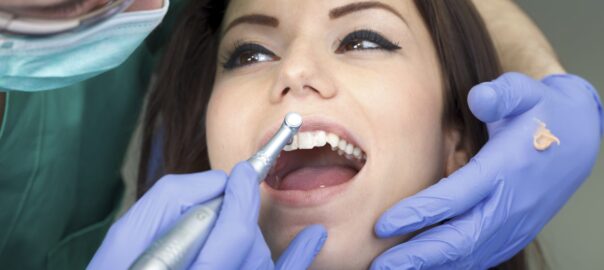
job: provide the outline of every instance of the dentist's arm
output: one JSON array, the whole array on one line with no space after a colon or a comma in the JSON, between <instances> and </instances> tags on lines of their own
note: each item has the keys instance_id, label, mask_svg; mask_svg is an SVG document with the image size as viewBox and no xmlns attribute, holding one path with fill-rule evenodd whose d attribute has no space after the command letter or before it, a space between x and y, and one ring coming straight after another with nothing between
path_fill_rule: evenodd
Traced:
<instances>
[{"instance_id":1,"label":"dentist's arm","mask_svg":"<svg viewBox=\"0 0 604 270\"><path fill-rule=\"evenodd\" d=\"M493 40L504 71L509 72L519 72L530 76L535 79L540 79L548 75L554 74L565 73L565 70L560 63L555 52L545 36L527 15L511 0L474 0L472 1L480 13Z\"/></svg>"},{"instance_id":2,"label":"dentist's arm","mask_svg":"<svg viewBox=\"0 0 604 270\"><path fill-rule=\"evenodd\" d=\"M509 259L526 246L554 216L589 175L595 163L604 128L602 106L596 91L588 82L574 75L550 75L564 72L547 40L525 15L509 0L476 0L475 3L485 19L488 28L494 38L505 71L520 71L532 77L516 73L508 73L491 82L480 84L472 89L468 98L470 109L476 117L487 124L490 140L467 165L425 190L400 202L384 213L375 225L376 235L386 238L413 232L436 224L407 242L389 249L373 261L372 269L484 269L495 266ZM533 147L533 136L538 126L536 119L545 123L547 128L560 139L560 145L554 145L544 151L539 151ZM534 80L546 76L540 81Z\"/></svg>"}]
</instances>

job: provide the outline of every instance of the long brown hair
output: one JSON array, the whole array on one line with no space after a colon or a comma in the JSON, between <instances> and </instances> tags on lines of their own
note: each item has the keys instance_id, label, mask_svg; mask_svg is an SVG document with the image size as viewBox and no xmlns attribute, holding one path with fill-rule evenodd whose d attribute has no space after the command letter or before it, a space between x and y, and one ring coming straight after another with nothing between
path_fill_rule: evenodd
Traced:
<instances>
[{"instance_id":1,"label":"long brown hair","mask_svg":"<svg viewBox=\"0 0 604 270\"><path fill-rule=\"evenodd\" d=\"M212 89L217 63L217 51L221 24L228 1L214 0L193 0L188 4L166 50L159 73L157 85L150 94L144 121L143 140L138 185L138 195L142 195L162 175L170 173L188 173L210 169L205 136L205 113ZM492 41L478 12L469 0L446 1L442 0L415 0L416 5L431 35L438 54L442 80L444 84L444 128L453 127L461 131L463 140L462 146L470 155L474 155L487 141L488 136L485 126L470 113L466 98L471 87L481 82L492 80L501 73L499 62ZM498 266L497 269L527 269L523 251L510 260ZM153 144L162 146L160 161L150 166Z\"/></svg>"}]
</instances>

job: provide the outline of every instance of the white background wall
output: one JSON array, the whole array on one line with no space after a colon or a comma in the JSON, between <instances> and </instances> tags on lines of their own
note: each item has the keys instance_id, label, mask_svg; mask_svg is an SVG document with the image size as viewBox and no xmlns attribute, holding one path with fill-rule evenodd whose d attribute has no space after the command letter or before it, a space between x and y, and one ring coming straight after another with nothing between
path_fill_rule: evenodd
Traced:
<instances>
[{"instance_id":1,"label":"white background wall","mask_svg":"<svg viewBox=\"0 0 604 270\"><path fill-rule=\"evenodd\" d=\"M599 90L600 96L604 98L604 0L517 0L516 2L528 13L541 28L552 43L565 67L570 72L578 74L586 78ZM546 227L539 237L549 263L553 270L572 269L604 269L604 145L600 150L600 155L593 172L590 178L570 200L560 213Z\"/></svg>"}]
</instances>

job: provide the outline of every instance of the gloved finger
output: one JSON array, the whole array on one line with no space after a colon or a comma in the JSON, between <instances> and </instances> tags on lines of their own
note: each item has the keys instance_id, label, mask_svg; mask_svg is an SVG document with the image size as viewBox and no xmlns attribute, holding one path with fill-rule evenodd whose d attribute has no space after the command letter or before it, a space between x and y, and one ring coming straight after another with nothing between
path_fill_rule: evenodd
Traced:
<instances>
[{"instance_id":1,"label":"gloved finger","mask_svg":"<svg viewBox=\"0 0 604 270\"><path fill-rule=\"evenodd\" d=\"M181 213L183 213L190 207L207 201L223 193L226 186L227 176L225 172L217 170L212 170L199 173L175 175L167 175L163 177L147 192L143 196L135 206L135 210L137 205L148 204L156 206L165 205L167 201L172 205L177 205L181 207ZM157 212L156 208L153 212Z\"/></svg>"},{"instance_id":2,"label":"gloved finger","mask_svg":"<svg viewBox=\"0 0 604 270\"><path fill-rule=\"evenodd\" d=\"M477 118L486 123L494 122L509 117L521 114L533 108L542 98L544 94L544 87L540 82L520 73L507 73L490 82L482 83L472 88L468 95L468 104L472 112Z\"/></svg>"},{"instance_id":3,"label":"gloved finger","mask_svg":"<svg viewBox=\"0 0 604 270\"><path fill-rule=\"evenodd\" d=\"M115 267L120 268L116 262L121 262L125 268L131 264L142 251L156 238L173 225L187 208L195 204L210 200L223 192L226 184L226 174L221 171L207 171L207 172L179 175L169 175L162 178L139 200L131 207L125 215L112 225L90 265L94 269L103 268L104 263L110 263ZM103 262L98 260L106 260L108 257L112 260ZM129 247L127 249L115 247Z\"/></svg>"},{"instance_id":4,"label":"gloved finger","mask_svg":"<svg viewBox=\"0 0 604 270\"><path fill-rule=\"evenodd\" d=\"M509 236L511 232L516 230L516 226L504 227L509 211L509 206L514 197L507 193L503 182L498 182L493 192L467 212L452 219L443 224L434 227L419 234L408 241L388 250L375 259L372 265L372 269L485 269L495 266L515 254L531 241L532 237L528 236L523 239L514 239L510 241ZM498 243L495 245L485 246L485 243ZM494 254L499 251L506 251L498 254Z\"/></svg>"},{"instance_id":5,"label":"gloved finger","mask_svg":"<svg viewBox=\"0 0 604 270\"><path fill-rule=\"evenodd\" d=\"M595 87L587 81L578 76L570 74L557 74L545 77L542 81L544 84L565 94L566 98L573 99L581 97L586 98L585 102L579 102L579 104L586 104L584 105L594 104L599 117L600 137L604 136L604 109L603 111L601 100Z\"/></svg>"},{"instance_id":6,"label":"gloved finger","mask_svg":"<svg viewBox=\"0 0 604 270\"><path fill-rule=\"evenodd\" d=\"M492 166L486 164L477 156L464 166L439 182L398 203L385 212L378 220L375 226L375 231L377 236L385 238L409 233L461 214L472 208L491 193L496 183L496 172L491 170Z\"/></svg>"},{"instance_id":7,"label":"gloved finger","mask_svg":"<svg viewBox=\"0 0 604 270\"><path fill-rule=\"evenodd\" d=\"M327 230L321 225L316 224L307 227L297 234L288 247L278 260L276 265L276 269L307 269L312 263L315 257L319 252L323 246L327 238Z\"/></svg>"},{"instance_id":8,"label":"gloved finger","mask_svg":"<svg viewBox=\"0 0 604 270\"><path fill-rule=\"evenodd\" d=\"M274 269L274 264L271 256L271 252L263 236L259 226L257 226L256 229L255 239L252 247L245 260L241 266L240 270L255 270L262 269L267 270Z\"/></svg>"},{"instance_id":9,"label":"gloved finger","mask_svg":"<svg viewBox=\"0 0 604 270\"><path fill-rule=\"evenodd\" d=\"M476 269L470 266L465 267L460 265L471 253L476 244L476 239L474 239L476 225L474 219L469 216L473 214L465 214L456 218L456 222L450 222L430 229L416 236L410 240L394 247L381 254L372 262L371 269L437 269L444 265L457 265L449 269Z\"/></svg>"},{"instance_id":10,"label":"gloved finger","mask_svg":"<svg viewBox=\"0 0 604 270\"><path fill-rule=\"evenodd\" d=\"M223 171L214 170L200 173L177 175L168 175L161 178L126 214L122 219L118 220L119 226L126 226L134 228L146 228L137 232L141 233L145 230L153 233L155 237L162 234L169 228L191 207L214 198L223 192L225 188L227 176Z\"/></svg>"},{"instance_id":11,"label":"gloved finger","mask_svg":"<svg viewBox=\"0 0 604 270\"><path fill-rule=\"evenodd\" d=\"M222 171L214 170L199 173L176 175L168 175L159 180L146 194L129 209L127 213L114 224L109 232L118 234L121 232L130 236L122 238L132 243L134 235L131 234L135 232L137 236L148 236L151 238L138 244L145 246L156 236L161 234L164 230L170 227L189 208L194 205L202 203L216 197L225 190L227 175ZM132 228L132 230L125 230L122 228Z\"/></svg>"},{"instance_id":12,"label":"gloved finger","mask_svg":"<svg viewBox=\"0 0 604 270\"><path fill-rule=\"evenodd\" d=\"M260 203L259 192L259 186L257 180L257 174L248 162L241 162L236 165L231 172L226 186L223 204L218 218L216 224L198 258L194 264L195 269L238 269L246 258L252 247L256 238L256 230Z\"/></svg>"}]
</instances>

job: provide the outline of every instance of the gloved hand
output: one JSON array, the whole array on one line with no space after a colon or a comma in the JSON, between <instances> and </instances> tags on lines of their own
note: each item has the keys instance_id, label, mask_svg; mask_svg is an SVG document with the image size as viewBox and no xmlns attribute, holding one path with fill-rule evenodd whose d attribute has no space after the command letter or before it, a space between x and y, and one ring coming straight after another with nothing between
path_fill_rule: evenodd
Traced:
<instances>
[{"instance_id":1,"label":"gloved hand","mask_svg":"<svg viewBox=\"0 0 604 270\"><path fill-rule=\"evenodd\" d=\"M409 233L445 221L417 235L407 242L394 247L380 255L372 264L372 269L484 269L495 266L509 259L526 246L561 208L588 176L596 160L603 129L602 107L596 92L589 83L574 75L553 75L538 81L517 73L508 73L491 82L480 84L472 89L468 98L470 108L476 117L488 124L489 141L468 164L436 184L400 202L384 213L375 225L375 232L380 237L390 237ZM538 121L542 121L551 132L560 139L560 145L554 144L544 151L537 151L533 146L533 136L538 126Z\"/></svg>"},{"instance_id":2,"label":"gloved hand","mask_svg":"<svg viewBox=\"0 0 604 270\"><path fill-rule=\"evenodd\" d=\"M275 269L270 252L257 224L260 203L259 194L259 186L256 180L256 173L248 162L243 162L236 165L228 177L223 171L209 171L201 173L165 176L156 183L121 219L112 226L98 251L89 265L88 269L127 269L152 241L162 235L168 229L192 206L211 200L224 191L225 195L221 211L215 225L204 247L189 269ZM310 265L326 239L326 230L321 225L312 225L301 231L276 263L276 269L305 269Z\"/></svg>"}]
</instances>

